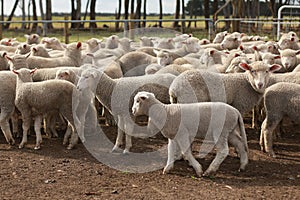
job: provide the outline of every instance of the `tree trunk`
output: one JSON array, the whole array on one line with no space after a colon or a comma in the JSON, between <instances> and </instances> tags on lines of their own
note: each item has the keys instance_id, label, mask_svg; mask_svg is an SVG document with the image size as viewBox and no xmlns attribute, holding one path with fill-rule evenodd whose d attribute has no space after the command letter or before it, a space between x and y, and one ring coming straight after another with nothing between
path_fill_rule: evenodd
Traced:
<instances>
[{"instance_id":1,"label":"tree trunk","mask_svg":"<svg viewBox=\"0 0 300 200\"><path fill-rule=\"evenodd\" d=\"M51 21L52 19L52 4L51 0L46 0L46 19L47 21ZM51 22L49 23L47 23L47 28L49 29L53 29L53 26Z\"/></svg>"},{"instance_id":2,"label":"tree trunk","mask_svg":"<svg viewBox=\"0 0 300 200\"><path fill-rule=\"evenodd\" d=\"M178 20L180 15L180 0L176 0L176 6L174 18L176 20ZM179 25L178 21L174 21L173 26L173 28L178 28L179 26Z\"/></svg>"},{"instance_id":3,"label":"tree trunk","mask_svg":"<svg viewBox=\"0 0 300 200\"><path fill-rule=\"evenodd\" d=\"M124 3L124 11L125 9L124 14L124 19L127 20L128 20L129 14L129 0L125 0ZM128 22L125 22L124 27L125 30L129 30L129 26Z\"/></svg>"},{"instance_id":4,"label":"tree trunk","mask_svg":"<svg viewBox=\"0 0 300 200\"><path fill-rule=\"evenodd\" d=\"M185 33L185 27L186 27L185 23L184 19L185 21L185 1L183 0L181 1L181 5L182 9L181 7L182 13L181 18L183 21L181 23L181 32L184 33Z\"/></svg>"},{"instance_id":5,"label":"tree trunk","mask_svg":"<svg viewBox=\"0 0 300 200\"><path fill-rule=\"evenodd\" d=\"M80 20L81 16L81 0L75 0L71 0L71 9L72 7L71 16L71 20ZM74 22L76 23L71 23L71 28L73 28L77 29L81 27L81 23L79 22ZM76 1L76 3L74 2ZM74 5L76 4L76 6Z\"/></svg>"},{"instance_id":6,"label":"tree trunk","mask_svg":"<svg viewBox=\"0 0 300 200\"><path fill-rule=\"evenodd\" d=\"M14 13L16 9L19 2L19 0L16 0L14 4L13 8L7 20L7 21L11 21L14 15ZM9 29L10 23L6 23L4 28L7 29Z\"/></svg>"},{"instance_id":7,"label":"tree trunk","mask_svg":"<svg viewBox=\"0 0 300 200\"><path fill-rule=\"evenodd\" d=\"M122 0L119 0L118 11L116 13L116 20L120 20L121 14ZM119 31L120 27L119 29L119 24L121 23L117 22L116 21L115 27L115 31Z\"/></svg>"},{"instance_id":8,"label":"tree trunk","mask_svg":"<svg viewBox=\"0 0 300 200\"><path fill-rule=\"evenodd\" d=\"M146 20L145 22L147 15L147 0L144 0L143 14L143 18L144 20L142 24L142 27L146 27Z\"/></svg>"},{"instance_id":9,"label":"tree trunk","mask_svg":"<svg viewBox=\"0 0 300 200\"><path fill-rule=\"evenodd\" d=\"M159 20L162 20L163 18L163 9L162 0L159 0ZM162 27L162 21L159 21L159 27Z\"/></svg>"},{"instance_id":10,"label":"tree trunk","mask_svg":"<svg viewBox=\"0 0 300 200\"><path fill-rule=\"evenodd\" d=\"M134 5L135 0L131 0L130 7L131 5L130 12L130 19L133 20L134 18L134 11L135 3ZM130 29L134 29L134 22L130 22Z\"/></svg>"},{"instance_id":11,"label":"tree trunk","mask_svg":"<svg viewBox=\"0 0 300 200\"><path fill-rule=\"evenodd\" d=\"M33 20L36 21L38 20L36 9L36 1L34 0L32 0L32 6L33 16ZM38 25L37 23L33 23L32 25L31 32L35 32L40 35L42 34L39 32L37 32L37 25Z\"/></svg>"},{"instance_id":12,"label":"tree trunk","mask_svg":"<svg viewBox=\"0 0 300 200\"><path fill-rule=\"evenodd\" d=\"M135 12L134 19L141 19L141 8L142 0L137 0L137 3ZM140 28L141 27L140 22L135 22L135 28Z\"/></svg>"},{"instance_id":13,"label":"tree trunk","mask_svg":"<svg viewBox=\"0 0 300 200\"><path fill-rule=\"evenodd\" d=\"M195 0L191 0L191 4L190 2L189 6L188 10L189 8L189 16L191 20L193 17L193 12L194 8L193 10ZM188 24L188 26L186 27L190 28L191 27L191 23L193 22L189 21Z\"/></svg>"},{"instance_id":14,"label":"tree trunk","mask_svg":"<svg viewBox=\"0 0 300 200\"><path fill-rule=\"evenodd\" d=\"M88 9L90 2L90 0L87 0L86 7L85 6L85 11L83 20L84 21L85 21L88 13ZM83 23L82 27L83 26L84 28L84 22Z\"/></svg>"},{"instance_id":15,"label":"tree trunk","mask_svg":"<svg viewBox=\"0 0 300 200\"><path fill-rule=\"evenodd\" d=\"M204 17L207 19L211 18L210 17L210 16L209 9L210 11L209 6L209 0L204 0ZM208 21L205 21L205 29L208 30L209 26Z\"/></svg>"},{"instance_id":16,"label":"tree trunk","mask_svg":"<svg viewBox=\"0 0 300 200\"><path fill-rule=\"evenodd\" d=\"M26 27L26 23L24 22L26 19L25 4L25 0L23 0L21 1L21 5L20 8L21 6L22 16L22 23L21 30L24 30Z\"/></svg>"},{"instance_id":17,"label":"tree trunk","mask_svg":"<svg viewBox=\"0 0 300 200\"><path fill-rule=\"evenodd\" d=\"M27 10L28 14L27 12L27 20L30 21L31 21L30 6L31 8L31 1L28 2ZM28 28L29 30L31 25L29 22L28 24Z\"/></svg>"},{"instance_id":18,"label":"tree trunk","mask_svg":"<svg viewBox=\"0 0 300 200\"><path fill-rule=\"evenodd\" d=\"M96 18L96 11L95 13L96 5L96 0L91 0L90 11L90 20L95 20ZM90 24L90 28L93 29L97 28L97 24L95 22L91 22Z\"/></svg>"}]
</instances>

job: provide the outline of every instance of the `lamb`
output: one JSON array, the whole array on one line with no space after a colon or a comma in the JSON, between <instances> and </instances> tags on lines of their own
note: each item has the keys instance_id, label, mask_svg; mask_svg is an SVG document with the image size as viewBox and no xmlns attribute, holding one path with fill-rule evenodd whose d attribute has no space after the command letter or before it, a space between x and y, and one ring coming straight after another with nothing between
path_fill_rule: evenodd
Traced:
<instances>
[{"instance_id":1,"label":"lamb","mask_svg":"<svg viewBox=\"0 0 300 200\"><path fill-rule=\"evenodd\" d=\"M300 48L299 44L298 43L299 39L296 33L292 31L289 32L284 34L283 33L279 41L278 40L278 44L281 50L288 49L299 50Z\"/></svg>"},{"instance_id":2,"label":"lamb","mask_svg":"<svg viewBox=\"0 0 300 200\"><path fill-rule=\"evenodd\" d=\"M172 64L168 65L162 68L156 72L154 73L157 74L164 74L169 73L174 75L177 76L182 73L188 70L195 70L195 68L191 65L186 64L180 65L175 64Z\"/></svg>"},{"instance_id":3,"label":"lamb","mask_svg":"<svg viewBox=\"0 0 300 200\"><path fill-rule=\"evenodd\" d=\"M159 44L158 42L157 48L164 49L175 49L175 44L172 38L162 38L161 40L160 38Z\"/></svg>"},{"instance_id":4,"label":"lamb","mask_svg":"<svg viewBox=\"0 0 300 200\"><path fill-rule=\"evenodd\" d=\"M68 149L72 149L78 140L78 136L75 129L75 124L81 124L77 117L73 115L72 110L72 97L78 98L78 94L75 86L71 83L67 81L61 80L52 80L40 82L32 82L31 74L36 71L23 68L18 70L13 70L14 73L17 74L16 91L15 105L21 113L23 122L22 124L23 132L23 136L19 148L23 148L27 141L27 134L30 127L30 122L32 117L34 116L35 125L36 141L35 149L40 149L40 147L42 140L40 129L41 127L41 122L43 114L53 111L57 111L61 113L68 122L72 129L72 134L70 142ZM79 131L79 135L84 143L84 137ZM65 135L64 141L69 137Z\"/></svg>"},{"instance_id":5,"label":"lamb","mask_svg":"<svg viewBox=\"0 0 300 200\"><path fill-rule=\"evenodd\" d=\"M280 52L281 62L286 72L294 71L293 70L298 64L300 64L300 58L297 57L298 54L299 56L300 50L284 49L286 50L280 50Z\"/></svg>"},{"instance_id":6,"label":"lamb","mask_svg":"<svg viewBox=\"0 0 300 200\"><path fill-rule=\"evenodd\" d=\"M247 152L248 150L246 134L242 117L238 110L224 103L216 102L211 102L187 104L171 104L167 105L162 103L156 99L154 93L144 92L145 91L135 94L134 101L132 108L132 112L135 116L144 115L149 116L148 124L147 128L154 133L160 131L164 137L168 138L168 158L167 163L163 171L164 174L169 172L174 167L176 149L178 145L180 151L184 158L188 160L193 167L199 177L211 175L217 171L220 165L227 156L229 152L228 143L231 143L237 150L240 155L240 166L239 170L245 170L245 168L248 163L248 157ZM191 144L193 141L194 137L205 138L204 143L208 143L203 149L207 153L213 149L213 146L216 146L217 150L216 156L208 168L203 175L202 167L193 156L191 150Z\"/></svg>"},{"instance_id":7,"label":"lamb","mask_svg":"<svg viewBox=\"0 0 300 200\"><path fill-rule=\"evenodd\" d=\"M32 53L29 55L34 56L38 56L42 57L49 58L51 57L48 51L44 46L44 45L39 44L34 46L32 46L30 52Z\"/></svg>"},{"instance_id":8,"label":"lamb","mask_svg":"<svg viewBox=\"0 0 300 200\"><path fill-rule=\"evenodd\" d=\"M213 41L214 44L219 43L221 43L225 37L227 35L228 35L227 31L225 31L217 33Z\"/></svg>"},{"instance_id":9,"label":"lamb","mask_svg":"<svg viewBox=\"0 0 300 200\"><path fill-rule=\"evenodd\" d=\"M12 145L16 142L13 138L10 127L9 120L13 117L15 109L14 98L15 100L16 90L16 76L12 73L9 71L0 71L0 82L1 80L0 89L0 108L1 112L0 117L0 126L3 133L7 142ZM18 129L15 123L13 123L13 133L17 133Z\"/></svg>"},{"instance_id":10,"label":"lamb","mask_svg":"<svg viewBox=\"0 0 300 200\"><path fill-rule=\"evenodd\" d=\"M3 51L0 51L0 71L5 70L9 70L9 65L8 61L6 57L7 56L7 52Z\"/></svg>"},{"instance_id":11,"label":"lamb","mask_svg":"<svg viewBox=\"0 0 300 200\"><path fill-rule=\"evenodd\" d=\"M58 38L55 37L47 38L44 37L41 41L40 44L44 44L42 45L47 49L58 50L63 51L66 47L66 45L61 43Z\"/></svg>"},{"instance_id":12,"label":"lamb","mask_svg":"<svg viewBox=\"0 0 300 200\"><path fill-rule=\"evenodd\" d=\"M38 34L30 34L32 35L25 34L24 36L26 39L26 43L30 45L35 44L39 44L40 42L40 40L38 39L40 39Z\"/></svg>"},{"instance_id":13,"label":"lamb","mask_svg":"<svg viewBox=\"0 0 300 200\"><path fill-rule=\"evenodd\" d=\"M83 71L77 85L78 90L81 91L93 87L97 83L96 96L100 103L112 113L115 118L117 118L118 128L118 133L116 141L112 151L116 151L123 142L124 133L126 136L126 144L123 153L128 153L132 145L131 136L138 137L143 137L145 134L142 129L140 132L139 130L135 131L136 125L131 119L130 110L133 103L133 98L136 93L143 90L155 93L158 99L165 103L169 103L168 89L175 76L168 74L152 75L132 77L126 77L118 79L113 79L109 78L106 74L101 71L94 69L90 69ZM128 105L129 107L125 106L123 105Z\"/></svg>"},{"instance_id":14,"label":"lamb","mask_svg":"<svg viewBox=\"0 0 300 200\"><path fill-rule=\"evenodd\" d=\"M21 54L23 55L29 53L31 49L31 46L26 43L20 43L17 47L17 51L16 49L15 54Z\"/></svg>"},{"instance_id":15,"label":"lamb","mask_svg":"<svg viewBox=\"0 0 300 200\"><path fill-rule=\"evenodd\" d=\"M22 68L28 68L28 63L27 65L26 60L28 56L24 55L16 54L11 57L7 55L5 56L8 61L9 67L10 70L16 69L15 70Z\"/></svg>"},{"instance_id":16,"label":"lamb","mask_svg":"<svg viewBox=\"0 0 300 200\"><path fill-rule=\"evenodd\" d=\"M63 66L74 66L79 67L81 64L81 46L82 46L81 42L77 42L79 43L74 43L68 44L63 57L51 58L45 58L41 57L29 56L26 61L27 64L29 69L38 68L47 68Z\"/></svg>"},{"instance_id":17,"label":"lamb","mask_svg":"<svg viewBox=\"0 0 300 200\"><path fill-rule=\"evenodd\" d=\"M231 61L228 67L226 68L225 73L233 73L244 72L244 70L239 67L240 62L241 63L245 63L250 64L250 60L245 56L237 56L239 57L234 57Z\"/></svg>"},{"instance_id":18,"label":"lamb","mask_svg":"<svg viewBox=\"0 0 300 200\"><path fill-rule=\"evenodd\" d=\"M172 103L183 103L219 101L227 103L236 108L243 114L250 111L261 99L264 91L268 84L271 72L275 72L281 68L281 66L275 64L270 66L260 61L257 61L250 64L240 63L239 66L247 72L245 73L221 74L213 73L201 70L195 71L187 71L176 77L170 87L169 92L170 98Z\"/></svg>"},{"instance_id":19,"label":"lamb","mask_svg":"<svg viewBox=\"0 0 300 200\"><path fill-rule=\"evenodd\" d=\"M116 35L112 35L107 38L105 38L105 48L110 49L114 49L118 47L118 42L119 44L118 40L119 42L119 37Z\"/></svg>"},{"instance_id":20,"label":"lamb","mask_svg":"<svg viewBox=\"0 0 300 200\"><path fill-rule=\"evenodd\" d=\"M287 116L295 122L299 122L300 116L300 85L293 83L287 83L281 82L283 83L278 83L271 86L266 89L264 96L264 105L266 112L266 117L262 124L261 129L260 142L261 150L265 150L270 156L275 157L276 156L273 150L273 142L272 133L276 127L283 118L285 116Z\"/></svg>"},{"instance_id":21,"label":"lamb","mask_svg":"<svg viewBox=\"0 0 300 200\"><path fill-rule=\"evenodd\" d=\"M239 35L235 34L229 34L231 35L226 35L220 45L221 45L222 49L232 50L233 49L237 49L241 44L241 39Z\"/></svg>"},{"instance_id":22,"label":"lamb","mask_svg":"<svg viewBox=\"0 0 300 200\"><path fill-rule=\"evenodd\" d=\"M151 38L144 36L140 38L140 47L153 47L154 45Z\"/></svg>"},{"instance_id":23,"label":"lamb","mask_svg":"<svg viewBox=\"0 0 300 200\"><path fill-rule=\"evenodd\" d=\"M62 67L48 68L44 68L37 70L32 74L32 78L34 82L44 81L46 80L55 79L57 73L61 70L69 70L76 73L78 75L80 75L83 69L82 70L83 65L82 67Z\"/></svg>"}]
</instances>

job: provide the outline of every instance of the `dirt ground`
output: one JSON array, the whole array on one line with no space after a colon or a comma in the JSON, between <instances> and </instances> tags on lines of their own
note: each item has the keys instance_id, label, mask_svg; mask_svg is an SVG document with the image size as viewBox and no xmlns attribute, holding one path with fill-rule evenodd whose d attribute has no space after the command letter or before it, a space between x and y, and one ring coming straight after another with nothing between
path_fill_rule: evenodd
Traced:
<instances>
[{"instance_id":1,"label":"dirt ground","mask_svg":"<svg viewBox=\"0 0 300 200\"><path fill-rule=\"evenodd\" d=\"M246 172L238 172L239 162L231 147L229 156L225 159L216 175L208 178L196 178L194 170L183 160L177 161L173 170L169 174L163 175L161 169L145 173L131 173L124 171L119 171L101 163L88 152L83 144L78 144L74 150L68 150L62 144L62 138L44 138L41 150L33 150L35 137L30 135L28 143L24 149L18 149L17 145L9 147L1 133L0 140L0 199L12 199L16 200L23 199L90 199L300 199L300 126L290 126L285 128L288 133L275 142L274 149L277 154L277 158L272 158L261 152L258 144L259 132L247 127L250 160ZM133 139L133 152L142 152L146 149L156 148L160 145L166 145L168 141L158 134L155 138L147 139ZM101 126L112 142L116 135L116 127ZM203 159L198 159L205 170L213 159L214 152ZM17 143L21 142L18 138Z\"/></svg>"}]
</instances>

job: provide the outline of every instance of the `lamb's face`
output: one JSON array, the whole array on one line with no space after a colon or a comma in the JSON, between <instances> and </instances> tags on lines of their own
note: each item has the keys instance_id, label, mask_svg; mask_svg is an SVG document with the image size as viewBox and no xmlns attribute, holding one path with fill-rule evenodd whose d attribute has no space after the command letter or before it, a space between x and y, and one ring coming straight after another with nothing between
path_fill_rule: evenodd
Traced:
<instances>
[{"instance_id":1,"label":"lamb's face","mask_svg":"<svg viewBox=\"0 0 300 200\"><path fill-rule=\"evenodd\" d=\"M134 116L147 115L148 115L148 111L149 109L147 105L147 101L148 103L150 96L151 98L155 98L155 97L153 93L145 92L140 92L135 95L133 104L132 109L132 113Z\"/></svg>"},{"instance_id":2,"label":"lamb's face","mask_svg":"<svg viewBox=\"0 0 300 200\"><path fill-rule=\"evenodd\" d=\"M240 65L239 65L243 70L247 71L248 76L248 80L251 85L255 91L256 90L258 92L263 93L268 84L270 75L270 73L274 72L280 69L282 67L279 65L275 65L277 64L271 65L269 65L261 61L258 61L254 62L249 65L245 63L240 63Z\"/></svg>"},{"instance_id":3,"label":"lamb's face","mask_svg":"<svg viewBox=\"0 0 300 200\"><path fill-rule=\"evenodd\" d=\"M298 53L298 51L293 50L289 49L285 49L285 50L280 51L281 59L282 64L285 69L288 70L293 67L296 66L297 62L297 58L296 56Z\"/></svg>"},{"instance_id":4,"label":"lamb's face","mask_svg":"<svg viewBox=\"0 0 300 200\"><path fill-rule=\"evenodd\" d=\"M98 82L100 78L99 72L96 71L96 69L90 69L92 70L87 70L82 73L79 79L77 84L77 88L79 91L83 91L87 89L94 91L97 86ZM103 73L102 71L101 73Z\"/></svg>"},{"instance_id":5,"label":"lamb's face","mask_svg":"<svg viewBox=\"0 0 300 200\"><path fill-rule=\"evenodd\" d=\"M201 48L199 43L199 39L193 37L189 37L191 38L188 38L184 44L185 44L186 48L189 53L197 53L200 49Z\"/></svg>"},{"instance_id":6,"label":"lamb's face","mask_svg":"<svg viewBox=\"0 0 300 200\"><path fill-rule=\"evenodd\" d=\"M160 50L157 54L157 63L161 66L165 66L172 63L173 62L173 58L171 54L170 56L170 53L166 52L162 52Z\"/></svg>"}]
</instances>

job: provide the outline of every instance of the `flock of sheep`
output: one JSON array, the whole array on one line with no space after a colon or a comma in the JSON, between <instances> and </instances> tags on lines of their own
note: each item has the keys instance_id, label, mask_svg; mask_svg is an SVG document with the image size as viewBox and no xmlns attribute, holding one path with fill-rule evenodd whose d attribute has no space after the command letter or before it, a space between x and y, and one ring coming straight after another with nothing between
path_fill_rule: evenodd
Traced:
<instances>
[{"instance_id":1,"label":"flock of sheep","mask_svg":"<svg viewBox=\"0 0 300 200\"><path fill-rule=\"evenodd\" d=\"M12 146L15 142L14 137L19 137L18 118L22 118L22 140L18 147L22 149L27 142L27 136L33 120L36 137L35 149L41 148L42 138L41 128L43 123L45 133L53 137L58 137L57 126L65 126L66 130L63 142L71 150L80 139L85 142L86 115L91 112L93 117L89 124L98 125L96 99L103 105L106 123L110 125L117 123L117 138L112 151L118 151L125 137L125 148L123 153L129 153L132 146L132 137L146 138L161 132L164 137L168 139L168 158L164 173L171 170L176 159L185 158L195 170L198 176L207 176L215 173L229 152L228 144L233 145L240 159L240 170L244 170L248 162L248 148L243 116L253 110L253 126L257 126L259 118L264 117L261 127L260 147L271 156L276 157L273 148L273 133L284 117L288 116L296 123L300 118L300 59L298 55L300 51L299 40L295 32L284 33L278 43L259 36L251 36L241 33L219 32L211 43L207 38L201 40L189 34L180 34L170 38L148 37L143 36L136 42L113 35L103 40L92 38L84 42L63 44L56 38L40 38L38 34L26 35L26 42L19 42L12 38L5 38L0 41L0 79L2 83L0 87L0 127L7 141ZM216 148L216 157L205 172L192 154L191 145L195 137L204 139L199 154L203 151L210 151ZM147 126L140 125L140 116L147 116ZM12 132L10 126L12 122Z\"/></svg>"}]
</instances>

